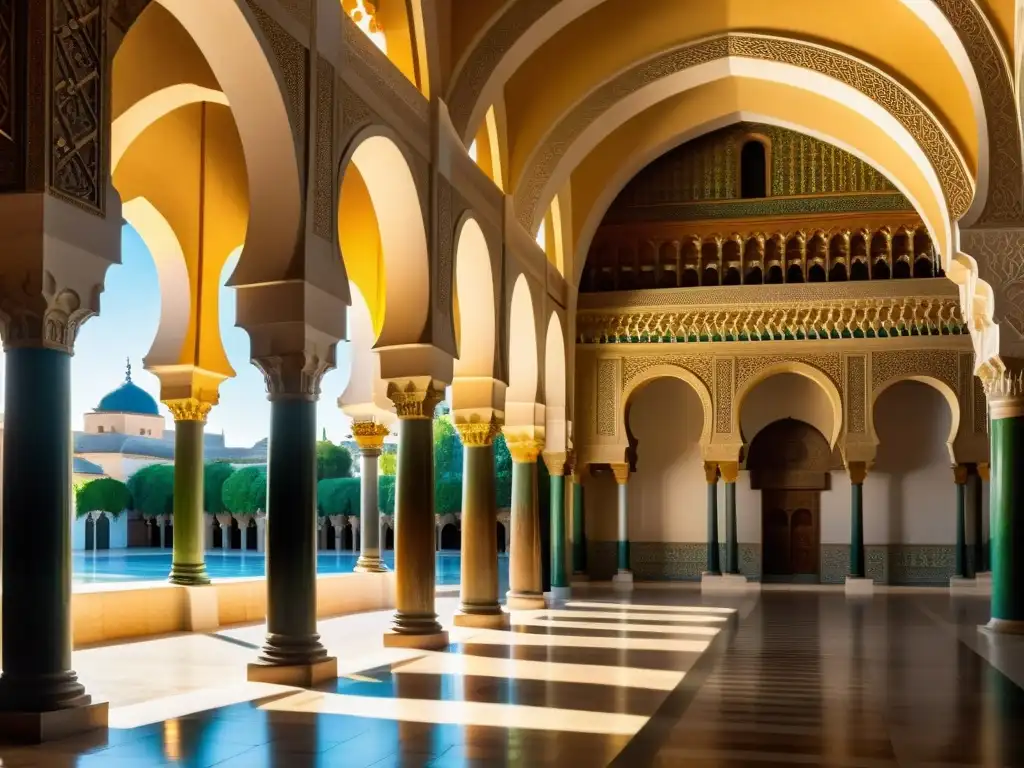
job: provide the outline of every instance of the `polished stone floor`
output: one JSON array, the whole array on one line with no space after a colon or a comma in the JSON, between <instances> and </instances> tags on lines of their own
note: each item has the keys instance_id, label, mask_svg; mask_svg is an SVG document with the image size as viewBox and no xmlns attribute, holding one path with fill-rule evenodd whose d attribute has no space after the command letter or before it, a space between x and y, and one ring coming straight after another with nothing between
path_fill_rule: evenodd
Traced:
<instances>
[{"instance_id":1,"label":"polished stone floor","mask_svg":"<svg viewBox=\"0 0 1024 768\"><path fill-rule=\"evenodd\" d=\"M1024 766L1024 639L988 636L976 630L988 614L985 598L952 598L942 590L887 590L857 601L834 589L769 588L749 597L703 596L696 590L638 588L629 598L596 587L578 591L570 602L541 611L515 613L512 632L453 629L451 647L441 653L383 649L379 634L389 618L381 612L320 622L326 646L339 657L341 678L314 691L244 683L244 667L260 637L262 627L241 628L210 635L189 635L75 652L74 662L93 693L111 701L111 728L107 733L33 748L0 748L1 766L198 766L302 768L306 766L699 766ZM448 623L455 600L441 598L438 609Z\"/></svg>"}]
</instances>

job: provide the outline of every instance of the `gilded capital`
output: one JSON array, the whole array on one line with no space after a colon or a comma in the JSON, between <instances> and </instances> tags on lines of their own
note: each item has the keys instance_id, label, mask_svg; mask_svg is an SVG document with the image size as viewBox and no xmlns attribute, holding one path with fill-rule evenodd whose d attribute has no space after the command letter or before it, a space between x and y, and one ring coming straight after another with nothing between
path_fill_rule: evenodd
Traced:
<instances>
[{"instance_id":1,"label":"gilded capital","mask_svg":"<svg viewBox=\"0 0 1024 768\"><path fill-rule=\"evenodd\" d=\"M264 375L269 399L301 399L313 401L319 399L321 383L324 375L335 366L334 347L331 346L329 353L325 356L309 351L278 355L271 355L253 358L253 363Z\"/></svg>"},{"instance_id":2,"label":"gilded capital","mask_svg":"<svg viewBox=\"0 0 1024 768\"><path fill-rule=\"evenodd\" d=\"M1024 361L1013 359L1001 359L994 363L985 363L979 372L989 405L989 414L994 420L1024 416Z\"/></svg>"},{"instance_id":3,"label":"gilded capital","mask_svg":"<svg viewBox=\"0 0 1024 768\"><path fill-rule=\"evenodd\" d=\"M983 482L989 482L990 476L990 463L978 463L977 466L977 471L979 476Z\"/></svg>"},{"instance_id":4,"label":"gilded capital","mask_svg":"<svg viewBox=\"0 0 1024 768\"><path fill-rule=\"evenodd\" d=\"M727 462L719 462L719 469L722 479L726 483L734 483L737 481L739 469L739 462L733 461Z\"/></svg>"},{"instance_id":5,"label":"gilded capital","mask_svg":"<svg viewBox=\"0 0 1024 768\"><path fill-rule=\"evenodd\" d=\"M208 415L212 408L212 404L195 398L166 399L164 403L171 412L175 422L198 422L205 423Z\"/></svg>"},{"instance_id":6,"label":"gilded capital","mask_svg":"<svg viewBox=\"0 0 1024 768\"><path fill-rule=\"evenodd\" d=\"M353 422L352 433L362 455L369 456L380 455L383 446L384 438L391 432L387 426L373 421Z\"/></svg>"},{"instance_id":7,"label":"gilded capital","mask_svg":"<svg viewBox=\"0 0 1024 768\"><path fill-rule=\"evenodd\" d=\"M458 433L463 445L467 447L473 447L490 446L501 430L501 425L498 419L493 415L488 421L476 421L456 423L455 428Z\"/></svg>"},{"instance_id":8,"label":"gilded capital","mask_svg":"<svg viewBox=\"0 0 1024 768\"><path fill-rule=\"evenodd\" d=\"M566 469L566 462L567 454L564 452L546 452L542 454L543 460L547 468L549 475L554 476L564 476Z\"/></svg>"},{"instance_id":9,"label":"gilded capital","mask_svg":"<svg viewBox=\"0 0 1024 768\"><path fill-rule=\"evenodd\" d=\"M404 420L412 420L419 419L432 420L437 406L444 398L445 389L443 384L432 380L422 381L414 379L388 381L387 396L394 404L398 418Z\"/></svg>"},{"instance_id":10,"label":"gilded capital","mask_svg":"<svg viewBox=\"0 0 1024 768\"><path fill-rule=\"evenodd\" d=\"M611 470L617 484L622 485L628 483L630 472L630 467L628 463L615 463L610 465Z\"/></svg>"},{"instance_id":11,"label":"gilded capital","mask_svg":"<svg viewBox=\"0 0 1024 768\"><path fill-rule=\"evenodd\" d=\"M952 467L955 485L966 485L969 473L967 464L957 464Z\"/></svg>"},{"instance_id":12,"label":"gilded capital","mask_svg":"<svg viewBox=\"0 0 1024 768\"><path fill-rule=\"evenodd\" d=\"M703 464L706 480L708 484L716 484L718 480L718 462L705 462Z\"/></svg>"},{"instance_id":13,"label":"gilded capital","mask_svg":"<svg viewBox=\"0 0 1024 768\"><path fill-rule=\"evenodd\" d=\"M866 479L868 468L867 462L863 462L853 461L854 462L849 462L847 467L850 478L851 484L856 485L862 485Z\"/></svg>"},{"instance_id":14,"label":"gilded capital","mask_svg":"<svg viewBox=\"0 0 1024 768\"><path fill-rule=\"evenodd\" d=\"M530 438L515 440L510 439L506 436L507 444L512 458L515 463L522 463L531 464L536 462L543 448L543 442Z\"/></svg>"}]
</instances>

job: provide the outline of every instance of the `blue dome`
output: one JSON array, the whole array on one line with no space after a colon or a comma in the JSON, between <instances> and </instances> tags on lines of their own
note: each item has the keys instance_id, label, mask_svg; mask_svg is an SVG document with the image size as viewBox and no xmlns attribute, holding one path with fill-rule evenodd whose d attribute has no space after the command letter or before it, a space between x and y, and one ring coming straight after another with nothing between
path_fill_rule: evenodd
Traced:
<instances>
[{"instance_id":1,"label":"blue dome","mask_svg":"<svg viewBox=\"0 0 1024 768\"><path fill-rule=\"evenodd\" d=\"M126 381L122 386L103 397L95 410L99 413L127 413L158 416L159 412L155 399L148 393L130 381Z\"/></svg>"}]
</instances>

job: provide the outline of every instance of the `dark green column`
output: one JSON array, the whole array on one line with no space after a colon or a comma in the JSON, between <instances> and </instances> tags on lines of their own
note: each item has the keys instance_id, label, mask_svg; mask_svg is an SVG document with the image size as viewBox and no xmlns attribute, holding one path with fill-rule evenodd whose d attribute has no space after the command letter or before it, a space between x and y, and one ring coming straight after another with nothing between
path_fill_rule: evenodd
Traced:
<instances>
[{"instance_id":1,"label":"dark green column","mask_svg":"<svg viewBox=\"0 0 1024 768\"><path fill-rule=\"evenodd\" d=\"M966 496L968 473L967 465L959 464L953 468L956 491L956 533L955 556L955 569L954 578L966 578L967 572L966 519Z\"/></svg>"},{"instance_id":2,"label":"dark green column","mask_svg":"<svg viewBox=\"0 0 1024 768\"><path fill-rule=\"evenodd\" d=\"M268 448L266 548L267 606L267 636L258 658L262 664L281 666L307 666L329 659L317 633L316 600L317 513L316 508L316 402L314 397L279 395L271 393L271 424Z\"/></svg>"},{"instance_id":3,"label":"dark green column","mask_svg":"<svg viewBox=\"0 0 1024 768\"><path fill-rule=\"evenodd\" d=\"M587 544L586 539L584 491L581 472L577 470L573 475L573 549L572 553L573 565L573 574L580 576L587 575Z\"/></svg>"},{"instance_id":4,"label":"dark green column","mask_svg":"<svg viewBox=\"0 0 1024 768\"><path fill-rule=\"evenodd\" d=\"M859 579L866 578L863 507L863 484L866 478L867 466L865 462L850 462L848 468L851 484L851 536L849 577Z\"/></svg>"},{"instance_id":5,"label":"dark green column","mask_svg":"<svg viewBox=\"0 0 1024 768\"><path fill-rule=\"evenodd\" d=\"M704 467L707 483L707 562L706 575L717 576L721 575L718 526L718 464L714 462L705 462Z\"/></svg>"},{"instance_id":6,"label":"dark green column","mask_svg":"<svg viewBox=\"0 0 1024 768\"><path fill-rule=\"evenodd\" d=\"M205 539L203 498L204 478L203 474L204 428L210 405L191 399L167 401L167 405L175 418L174 501L173 517L174 527L172 562L169 580L172 584L197 585L209 584L204 552Z\"/></svg>"},{"instance_id":7,"label":"dark green column","mask_svg":"<svg viewBox=\"0 0 1024 768\"><path fill-rule=\"evenodd\" d=\"M987 464L977 464L975 473L971 474L971 495L972 517L974 536L974 549L975 577L978 573L987 571L985 540L984 530L983 477L987 478Z\"/></svg>"},{"instance_id":8,"label":"dark green column","mask_svg":"<svg viewBox=\"0 0 1024 768\"><path fill-rule=\"evenodd\" d=\"M52 712L92 703L71 667L71 557L72 461L69 351L40 348L13 348L6 351L6 381L3 465L2 572L2 674L0 678L0 711L30 713Z\"/></svg>"},{"instance_id":9,"label":"dark green column","mask_svg":"<svg viewBox=\"0 0 1024 768\"><path fill-rule=\"evenodd\" d=\"M991 619L987 626L990 630L1003 632L1024 633L1024 559L1019 554L1024 551L1024 474L1021 470L1024 457L1024 406L1017 397L997 398L990 397L990 432L991 454L990 508L991 563L992 571Z\"/></svg>"},{"instance_id":10,"label":"dark green column","mask_svg":"<svg viewBox=\"0 0 1024 768\"><path fill-rule=\"evenodd\" d=\"M736 481L738 477L738 462L723 462L718 465L725 484L726 564L726 574L736 575L740 574L739 565L737 520L736 509Z\"/></svg>"},{"instance_id":11,"label":"dark green column","mask_svg":"<svg viewBox=\"0 0 1024 768\"><path fill-rule=\"evenodd\" d=\"M551 561L551 586L554 597L564 596L568 590L569 584L566 566L566 534L564 473L566 455L561 453L543 455L549 472L550 486L550 531Z\"/></svg>"}]
</instances>

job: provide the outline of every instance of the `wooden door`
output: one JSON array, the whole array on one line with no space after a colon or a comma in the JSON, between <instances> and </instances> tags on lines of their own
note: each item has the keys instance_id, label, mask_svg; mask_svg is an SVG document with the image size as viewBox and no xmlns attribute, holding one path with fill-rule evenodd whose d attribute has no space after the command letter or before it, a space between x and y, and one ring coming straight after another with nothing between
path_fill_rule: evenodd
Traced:
<instances>
[{"instance_id":1,"label":"wooden door","mask_svg":"<svg viewBox=\"0 0 1024 768\"><path fill-rule=\"evenodd\" d=\"M762 531L763 571L765 577L782 577L786 580L795 577L817 576L819 568L819 492L800 490L763 490L762 495L763 510L762 515L763 524Z\"/></svg>"}]
</instances>

